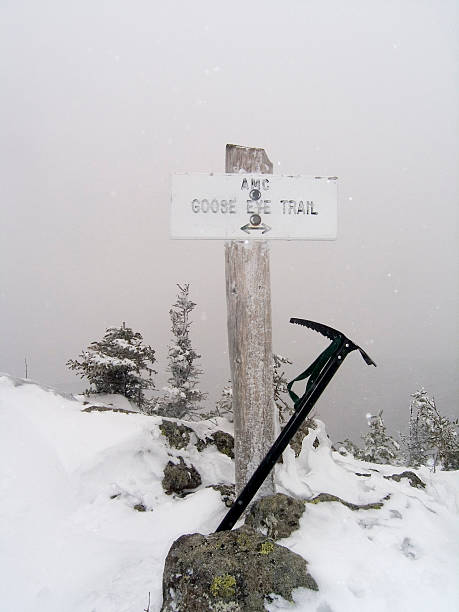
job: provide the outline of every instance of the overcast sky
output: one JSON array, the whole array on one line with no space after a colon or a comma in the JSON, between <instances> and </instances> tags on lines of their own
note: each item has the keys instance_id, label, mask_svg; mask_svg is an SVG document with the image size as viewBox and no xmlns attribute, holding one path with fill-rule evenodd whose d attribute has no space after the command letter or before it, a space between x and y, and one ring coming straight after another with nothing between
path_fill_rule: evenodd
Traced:
<instances>
[{"instance_id":1,"label":"overcast sky","mask_svg":"<svg viewBox=\"0 0 459 612\"><path fill-rule=\"evenodd\" d=\"M421 384L436 398L441 411L451 416L458 414L458 317L459 293L458 200L458 2L449 0L349 1L336 0L271 2L43 0L39 1L2 0L0 7L1 148L0 217L0 371L23 377L25 357L31 378L66 391L83 389L85 384L64 366L109 326L128 322L157 350L158 385L164 384L170 325L168 310L176 295L176 283L190 282L193 299L199 304L194 312L193 344L202 355L203 387L214 400L228 377L223 241L170 241L169 236L169 176L175 172L223 172L226 142L265 148L276 173L339 176L339 226L337 242L272 242L271 267L274 350L293 359L292 378L327 345L310 331L288 324L291 316L314 319L339 328L367 350L379 366L371 369L353 353L316 406L334 439L357 435L366 428L365 413L382 409L390 430L405 429L410 396Z\"/></svg>"}]
</instances>

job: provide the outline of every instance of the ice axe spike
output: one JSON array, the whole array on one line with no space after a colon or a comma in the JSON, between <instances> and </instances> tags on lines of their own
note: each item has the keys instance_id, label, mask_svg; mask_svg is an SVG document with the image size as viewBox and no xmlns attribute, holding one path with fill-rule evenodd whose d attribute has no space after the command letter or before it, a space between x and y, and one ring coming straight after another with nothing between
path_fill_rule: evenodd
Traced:
<instances>
[{"instance_id":1,"label":"ice axe spike","mask_svg":"<svg viewBox=\"0 0 459 612\"><path fill-rule=\"evenodd\" d=\"M249 504L288 444L344 360L347 355L354 350L358 350L368 365L376 365L366 352L340 332L326 325L308 320L291 318L289 322L309 327L333 341L306 370L288 385L292 398L298 397L290 391L291 385L297 380L309 379L305 392L301 398L297 398L294 405L295 411L266 455L247 483L218 527L216 531L231 530Z\"/></svg>"}]
</instances>

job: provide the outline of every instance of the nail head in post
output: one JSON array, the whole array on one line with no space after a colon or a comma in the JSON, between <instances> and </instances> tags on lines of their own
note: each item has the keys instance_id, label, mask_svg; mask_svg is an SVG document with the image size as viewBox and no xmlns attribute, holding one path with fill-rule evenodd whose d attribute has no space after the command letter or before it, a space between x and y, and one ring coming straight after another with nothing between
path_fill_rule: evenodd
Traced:
<instances>
[{"instance_id":1,"label":"nail head in post","mask_svg":"<svg viewBox=\"0 0 459 612\"><path fill-rule=\"evenodd\" d=\"M252 200L259 200L261 197L261 191L255 188L250 191L249 195Z\"/></svg>"},{"instance_id":2,"label":"nail head in post","mask_svg":"<svg viewBox=\"0 0 459 612\"><path fill-rule=\"evenodd\" d=\"M256 214L253 214L250 218L250 222L253 226L257 226L261 224L261 219L260 215Z\"/></svg>"}]
</instances>

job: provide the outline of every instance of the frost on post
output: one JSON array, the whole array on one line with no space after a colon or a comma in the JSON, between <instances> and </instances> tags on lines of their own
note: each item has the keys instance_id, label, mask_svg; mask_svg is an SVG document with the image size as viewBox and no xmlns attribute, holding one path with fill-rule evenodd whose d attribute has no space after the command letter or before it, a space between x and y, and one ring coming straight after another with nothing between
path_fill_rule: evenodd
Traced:
<instances>
[{"instance_id":1,"label":"frost on post","mask_svg":"<svg viewBox=\"0 0 459 612\"><path fill-rule=\"evenodd\" d=\"M274 400L278 409L279 417L279 421L282 426L286 424L293 412L293 407L283 398L288 395L287 385L288 381L285 374L284 365L291 365L292 363L288 358L281 355L273 353L273 388ZM228 420L233 421L232 407L233 387L230 379L222 390L221 396L216 405L215 412L215 416L225 416Z\"/></svg>"}]
</instances>

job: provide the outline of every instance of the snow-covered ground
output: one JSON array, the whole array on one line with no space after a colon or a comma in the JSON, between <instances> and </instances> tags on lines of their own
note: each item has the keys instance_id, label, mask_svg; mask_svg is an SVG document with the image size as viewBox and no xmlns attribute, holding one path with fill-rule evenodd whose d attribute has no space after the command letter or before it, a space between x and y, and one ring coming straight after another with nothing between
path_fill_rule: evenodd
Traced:
<instances>
[{"instance_id":1,"label":"snow-covered ground","mask_svg":"<svg viewBox=\"0 0 459 612\"><path fill-rule=\"evenodd\" d=\"M200 453L192 443L182 451L171 450L159 429L160 418L122 412L83 412L82 400L62 396L50 390L0 374L0 612L141 612L147 608L150 593L150 612L160 611L163 562L173 540L185 533L214 531L227 510L219 493L206 485L232 482L234 462L211 446ZM373 503L390 495L380 510L352 510L338 502L307 504L300 529L281 542L310 561L309 570L319 584L319 593L297 590L294 605L279 600L266 609L312 610L319 612L406 612L459 610L459 472L416 471L426 485L425 490L412 487L405 477L399 482L384 477L404 469L368 464L332 452L323 425L305 440L299 459L287 450L283 464L276 467L277 490L306 499L324 491L356 504ZM164 494L161 483L166 462L181 454L199 470L203 481L199 490L181 499ZM208 425L194 422L190 425L203 437ZM312 445L317 435L321 444L316 448ZM130 410L128 402L116 406ZM141 503L146 511L135 510Z\"/></svg>"}]
</instances>

